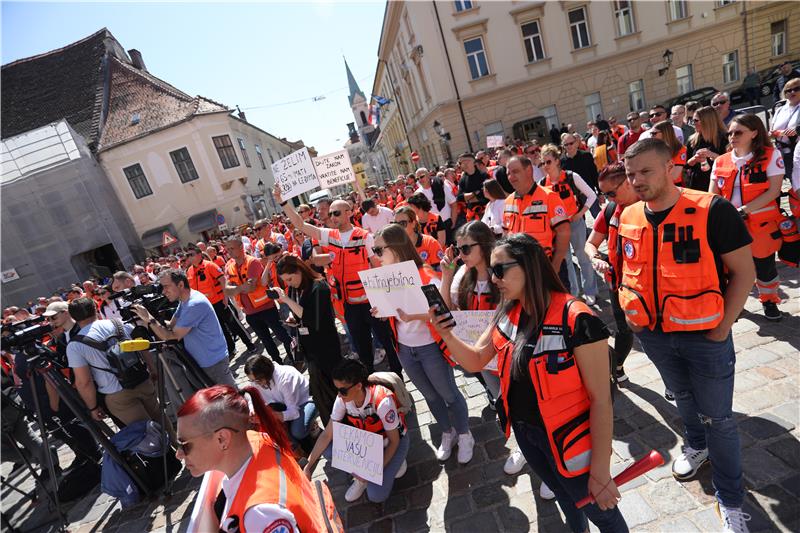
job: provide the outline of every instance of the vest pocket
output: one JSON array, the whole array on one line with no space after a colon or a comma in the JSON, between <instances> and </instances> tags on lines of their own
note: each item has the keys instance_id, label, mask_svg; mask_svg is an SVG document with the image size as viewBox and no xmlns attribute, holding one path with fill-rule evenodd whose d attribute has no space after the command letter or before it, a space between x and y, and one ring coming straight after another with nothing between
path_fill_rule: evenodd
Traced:
<instances>
[{"instance_id":1,"label":"vest pocket","mask_svg":"<svg viewBox=\"0 0 800 533\"><path fill-rule=\"evenodd\" d=\"M573 357L558 356L558 368L557 373L553 374L548 372L547 367L547 359L549 354L546 353L534 360L534 367L539 387L539 393L540 399L545 401L560 397L583 388L581 377L577 366Z\"/></svg>"},{"instance_id":2,"label":"vest pocket","mask_svg":"<svg viewBox=\"0 0 800 533\"><path fill-rule=\"evenodd\" d=\"M707 290L691 296L681 296L672 294L665 297L662 306L662 327L664 332L677 331L699 331L711 329L720 323L723 317L724 303L721 292L713 290Z\"/></svg>"},{"instance_id":3,"label":"vest pocket","mask_svg":"<svg viewBox=\"0 0 800 533\"><path fill-rule=\"evenodd\" d=\"M642 294L635 290L625 285L620 285L618 292L619 304L625 314L626 319L632 324L641 327L647 327L651 321L651 316L645 300Z\"/></svg>"}]
</instances>

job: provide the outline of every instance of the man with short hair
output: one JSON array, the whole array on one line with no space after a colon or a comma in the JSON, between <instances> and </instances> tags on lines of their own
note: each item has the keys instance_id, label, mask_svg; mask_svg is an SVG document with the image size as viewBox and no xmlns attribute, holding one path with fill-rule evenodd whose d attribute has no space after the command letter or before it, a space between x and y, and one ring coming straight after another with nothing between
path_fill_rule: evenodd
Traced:
<instances>
[{"instance_id":1,"label":"man with short hair","mask_svg":"<svg viewBox=\"0 0 800 533\"><path fill-rule=\"evenodd\" d=\"M626 208L620 216L619 234L623 258L622 276L619 288L619 303L631 328L640 340L643 350L657 368L666 387L672 392L683 423L686 445L672 466L673 476L680 481L693 478L701 466L710 460L718 510L725 532L746 532L748 516L742 512L744 493L739 436L732 407L736 359L731 330L745 303L756 277L750 246L752 239L738 212L728 201L718 195L676 187L671 177L673 151L660 139L647 139L638 142L626 152L624 161L627 177L640 201Z\"/></svg>"},{"instance_id":2,"label":"man with short hair","mask_svg":"<svg viewBox=\"0 0 800 533\"><path fill-rule=\"evenodd\" d=\"M669 120L669 116L666 108L662 105L658 104L651 107L649 114L649 121L651 128L645 131L639 136L638 140L642 140L648 138L652 135L652 126L663 121ZM684 137L682 129L673 123L672 126L675 134L681 144L684 144Z\"/></svg>"},{"instance_id":3,"label":"man with short hair","mask_svg":"<svg viewBox=\"0 0 800 533\"><path fill-rule=\"evenodd\" d=\"M571 134L565 134L561 136L564 150L561 160L561 165L563 170L568 170L576 173L583 178L586 183L595 191L597 191L597 185L598 171L595 163L594 158L590 152L579 149L580 143L580 139L577 135ZM597 201L590 208L590 212L595 218L599 212L599 206Z\"/></svg>"},{"instance_id":4,"label":"man with short hair","mask_svg":"<svg viewBox=\"0 0 800 533\"><path fill-rule=\"evenodd\" d=\"M739 112L731 109L730 104L730 95L726 92L718 92L712 97L711 106L715 109L725 125L727 127L734 116L738 115Z\"/></svg>"},{"instance_id":5,"label":"man with short hair","mask_svg":"<svg viewBox=\"0 0 800 533\"><path fill-rule=\"evenodd\" d=\"M483 182L489 178L488 174L479 170L476 165L475 156L470 153L462 153L457 160L462 172L458 185L458 194L457 199L466 202L466 220L481 220L484 209L489 200L483 195ZM446 220L445 216L441 217Z\"/></svg>"},{"instance_id":6,"label":"man with short hair","mask_svg":"<svg viewBox=\"0 0 800 533\"><path fill-rule=\"evenodd\" d=\"M789 61L784 61L779 68L780 73L776 79L773 88L773 95L776 101L783 99L783 89L785 84L792 79L800 78L800 71L794 69Z\"/></svg>"},{"instance_id":7,"label":"man with short hair","mask_svg":"<svg viewBox=\"0 0 800 533\"><path fill-rule=\"evenodd\" d=\"M505 148L498 152L497 161L497 166L494 170L494 178L501 186L506 193L509 194L513 192L513 188L510 184L507 173L507 164L509 159L514 155L509 149Z\"/></svg>"},{"instance_id":8,"label":"man with short hair","mask_svg":"<svg viewBox=\"0 0 800 533\"><path fill-rule=\"evenodd\" d=\"M672 107L670 117L674 126L680 128L683 134L684 144L688 141L691 136L696 130L686 122L686 107L680 103Z\"/></svg>"},{"instance_id":9,"label":"man with short hair","mask_svg":"<svg viewBox=\"0 0 800 533\"><path fill-rule=\"evenodd\" d=\"M600 131L600 130L595 122L589 122L587 125L587 131L589 134L586 139L586 144L590 151L593 153L597 145L597 137Z\"/></svg>"},{"instance_id":10,"label":"man with short hair","mask_svg":"<svg viewBox=\"0 0 800 533\"><path fill-rule=\"evenodd\" d=\"M361 222L361 226L373 234L395 220L394 219L394 214L392 210L381 205L377 205L374 199L367 199L362 202L361 207L363 214Z\"/></svg>"},{"instance_id":11,"label":"man with short hair","mask_svg":"<svg viewBox=\"0 0 800 533\"><path fill-rule=\"evenodd\" d=\"M125 290L130 289L137 285L133 275L127 272L123 271L119 271L113 274L112 289L115 292L119 292Z\"/></svg>"},{"instance_id":12,"label":"man with short hair","mask_svg":"<svg viewBox=\"0 0 800 533\"><path fill-rule=\"evenodd\" d=\"M617 153L621 158L626 150L638 140L643 131L642 123L638 112L629 112L626 117L628 125L628 131L618 140Z\"/></svg>"}]
</instances>

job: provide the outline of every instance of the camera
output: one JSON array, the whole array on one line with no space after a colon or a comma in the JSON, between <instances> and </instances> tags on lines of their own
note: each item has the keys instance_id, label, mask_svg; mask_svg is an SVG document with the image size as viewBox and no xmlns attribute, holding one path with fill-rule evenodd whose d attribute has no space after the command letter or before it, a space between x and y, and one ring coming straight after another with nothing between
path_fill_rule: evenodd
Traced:
<instances>
[{"instance_id":1,"label":"camera","mask_svg":"<svg viewBox=\"0 0 800 533\"><path fill-rule=\"evenodd\" d=\"M45 321L45 317L33 317L21 322L3 326L2 333L2 340L1 345L3 350L9 351L14 348L22 347L43 339L43 337L52 332L52 326Z\"/></svg>"},{"instance_id":2,"label":"camera","mask_svg":"<svg viewBox=\"0 0 800 533\"><path fill-rule=\"evenodd\" d=\"M171 303L163 294L163 288L159 283L147 285L141 285L111 294L110 297L116 304L124 321L127 322L132 322L138 319L137 315L132 310L130 305L139 304L146 308L152 315L158 319L166 321L170 320L177 307L177 303Z\"/></svg>"}]
</instances>

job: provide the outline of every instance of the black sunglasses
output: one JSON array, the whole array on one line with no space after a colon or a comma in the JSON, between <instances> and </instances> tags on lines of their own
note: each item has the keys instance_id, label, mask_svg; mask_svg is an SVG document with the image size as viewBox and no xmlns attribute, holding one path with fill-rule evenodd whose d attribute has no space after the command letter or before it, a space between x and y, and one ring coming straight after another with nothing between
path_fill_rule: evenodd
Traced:
<instances>
[{"instance_id":1,"label":"black sunglasses","mask_svg":"<svg viewBox=\"0 0 800 533\"><path fill-rule=\"evenodd\" d=\"M724 101L712 102L711 105L713 107L717 107L725 104L729 102L726 100L722 100Z\"/></svg>"},{"instance_id":2,"label":"black sunglasses","mask_svg":"<svg viewBox=\"0 0 800 533\"><path fill-rule=\"evenodd\" d=\"M374 246L372 249L373 253L378 257L382 257L383 253L383 252L386 247L384 247Z\"/></svg>"},{"instance_id":3,"label":"black sunglasses","mask_svg":"<svg viewBox=\"0 0 800 533\"><path fill-rule=\"evenodd\" d=\"M464 244L460 246L456 246L456 248L461 255L465 256L470 254L471 252L472 247L476 246L479 244L477 243L471 243L469 244Z\"/></svg>"},{"instance_id":4,"label":"black sunglasses","mask_svg":"<svg viewBox=\"0 0 800 533\"><path fill-rule=\"evenodd\" d=\"M239 433L239 430L227 426L223 426L212 431L208 432L198 435L189 441L185 441L177 440L177 450L181 451L186 456L191 453L193 446L192 441L200 437L212 434L223 429L229 430L235 433Z\"/></svg>"},{"instance_id":5,"label":"black sunglasses","mask_svg":"<svg viewBox=\"0 0 800 533\"><path fill-rule=\"evenodd\" d=\"M651 119L652 118L664 115L666 115L666 112L656 112L648 114Z\"/></svg>"},{"instance_id":6,"label":"black sunglasses","mask_svg":"<svg viewBox=\"0 0 800 533\"><path fill-rule=\"evenodd\" d=\"M494 276L498 279L503 279L506 272L509 268L515 265L520 264L516 261L511 261L504 263L500 263L490 266L490 270L493 276Z\"/></svg>"},{"instance_id":7,"label":"black sunglasses","mask_svg":"<svg viewBox=\"0 0 800 533\"><path fill-rule=\"evenodd\" d=\"M600 192L600 196L601 195L606 198L611 199L612 199L616 198L617 194L617 190L623 185L624 181L623 179L616 187L614 187L611 191L605 192Z\"/></svg>"},{"instance_id":8,"label":"black sunglasses","mask_svg":"<svg viewBox=\"0 0 800 533\"><path fill-rule=\"evenodd\" d=\"M329 215L331 216L338 217L344 212L341 210L335 210L333 211L329 211Z\"/></svg>"},{"instance_id":9,"label":"black sunglasses","mask_svg":"<svg viewBox=\"0 0 800 533\"><path fill-rule=\"evenodd\" d=\"M800 87L794 87L792 88L785 88L783 93L792 94L796 92L800 92Z\"/></svg>"},{"instance_id":10,"label":"black sunglasses","mask_svg":"<svg viewBox=\"0 0 800 533\"><path fill-rule=\"evenodd\" d=\"M343 397L347 395L351 389L357 385L357 383L355 383L347 387L337 387L336 389L338 394Z\"/></svg>"},{"instance_id":11,"label":"black sunglasses","mask_svg":"<svg viewBox=\"0 0 800 533\"><path fill-rule=\"evenodd\" d=\"M407 220L397 220L394 222L404 228L406 228L410 222Z\"/></svg>"}]
</instances>

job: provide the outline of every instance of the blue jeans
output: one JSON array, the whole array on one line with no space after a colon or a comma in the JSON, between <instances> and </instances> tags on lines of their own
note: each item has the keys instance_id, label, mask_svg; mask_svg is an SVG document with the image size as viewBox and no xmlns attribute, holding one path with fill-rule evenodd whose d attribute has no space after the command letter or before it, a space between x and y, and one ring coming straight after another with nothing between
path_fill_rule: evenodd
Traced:
<instances>
[{"instance_id":1,"label":"blue jeans","mask_svg":"<svg viewBox=\"0 0 800 533\"><path fill-rule=\"evenodd\" d=\"M311 426L318 413L317 409L313 401L310 401L300 406L300 417L285 422L289 434L292 439L296 441L299 441L305 438L308 434Z\"/></svg>"},{"instance_id":2,"label":"blue jeans","mask_svg":"<svg viewBox=\"0 0 800 533\"><path fill-rule=\"evenodd\" d=\"M371 374L374 370L374 356L372 340L372 335L380 339L381 344L385 350L391 370L401 376L402 369L396 355L390 326L389 322L373 317L370 313L370 307L369 303L359 304L344 303L345 317L353 343L353 348L358 354L360 359Z\"/></svg>"},{"instance_id":3,"label":"blue jeans","mask_svg":"<svg viewBox=\"0 0 800 533\"><path fill-rule=\"evenodd\" d=\"M576 477L568 478L559 473L545 432L542 427L522 422L513 422L512 426L519 448L531 468L554 493L561 509L564 513L569 526L574 533L583 533L588 530L588 519L597 526L602 533L628 533L628 527L618 507L604 511L595 504L590 504L580 509L575 508L575 503L588 495L588 473Z\"/></svg>"},{"instance_id":4,"label":"blue jeans","mask_svg":"<svg viewBox=\"0 0 800 533\"><path fill-rule=\"evenodd\" d=\"M425 399L442 432L447 432L454 426L458 434L464 434L469 432L468 410L466 400L456 386L453 369L446 360L436 342L423 346L411 347L400 344L398 356L404 370L414 384ZM450 411L453 415L453 423L450 419Z\"/></svg>"},{"instance_id":5,"label":"blue jeans","mask_svg":"<svg viewBox=\"0 0 800 533\"><path fill-rule=\"evenodd\" d=\"M395 477L406 458L410 447L410 438L406 435L401 437L397 448L391 460L383 467L383 481L381 485L376 484L368 481L366 490L368 501L375 503L380 503L387 500L391 492L395 481ZM332 443L324 450L323 455L330 464L332 454Z\"/></svg>"},{"instance_id":6,"label":"blue jeans","mask_svg":"<svg viewBox=\"0 0 800 533\"><path fill-rule=\"evenodd\" d=\"M667 389L673 392L678 410L684 424L684 435L686 443L693 448L700 450L708 448L712 469L712 477L717 499L727 507L741 507L744 496L739 436L732 410L735 368L735 353L731 334L723 343L707 340L702 333L667 333L645 329L637 334L644 351L658 370Z\"/></svg>"},{"instance_id":7,"label":"blue jeans","mask_svg":"<svg viewBox=\"0 0 800 533\"><path fill-rule=\"evenodd\" d=\"M589 296L596 296L598 291L597 284L596 275L589 258L584 249L586 242L586 226L585 217L581 218L570 223L570 242L572 249L572 255L566 258L569 274L570 286L575 297L579 294L581 285L578 282L572 256L577 257L581 272L581 277L584 295Z\"/></svg>"}]
</instances>

